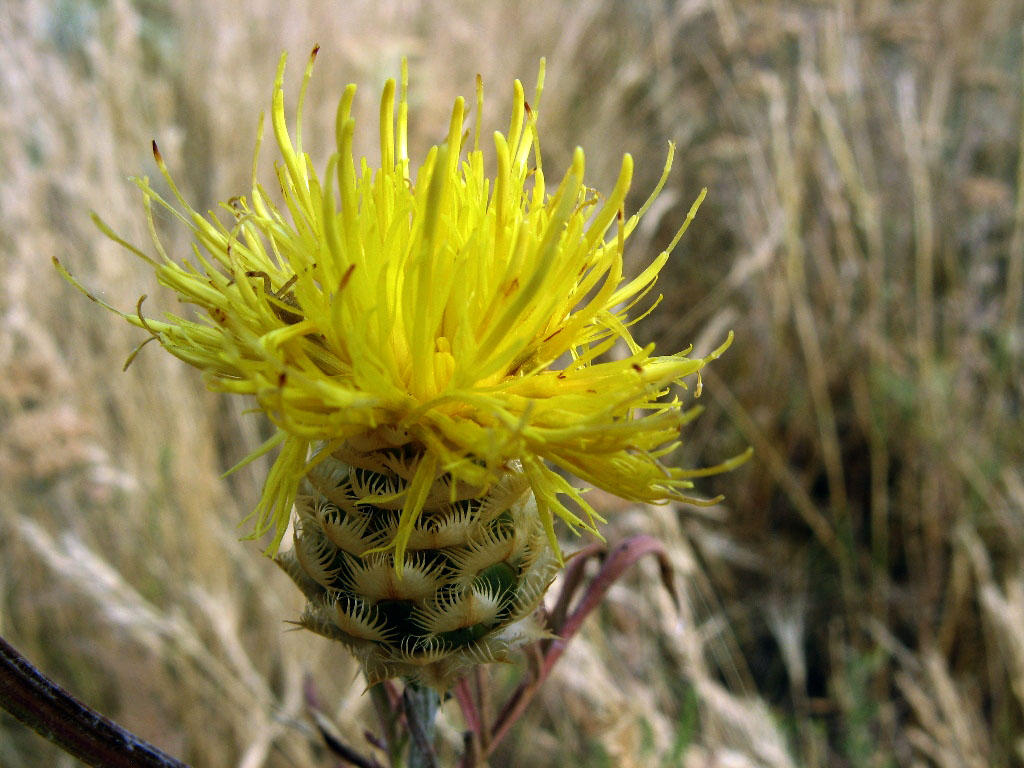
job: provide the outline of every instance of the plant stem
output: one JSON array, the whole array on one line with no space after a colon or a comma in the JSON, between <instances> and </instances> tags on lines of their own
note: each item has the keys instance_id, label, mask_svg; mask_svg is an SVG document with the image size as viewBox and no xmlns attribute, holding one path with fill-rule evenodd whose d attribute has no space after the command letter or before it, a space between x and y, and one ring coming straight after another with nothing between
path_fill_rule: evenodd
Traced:
<instances>
[{"instance_id":1,"label":"plant stem","mask_svg":"<svg viewBox=\"0 0 1024 768\"><path fill-rule=\"evenodd\" d=\"M526 710L529 704L564 652L567 645L580 629L585 619L594 611L610 588L633 564L646 555L657 556L662 582L677 606L680 602L674 586L672 567L663 544L651 536L639 535L624 541L607 554L598 573L587 587L582 597L573 604L573 597L582 583L583 573L587 560L604 554L604 545L591 545L577 554L567 569L565 586L549 619L555 620L548 626L556 637L536 643L532 648L536 654L536 668L531 678L523 681L505 704L490 730L483 756L486 759Z\"/></svg>"},{"instance_id":2,"label":"plant stem","mask_svg":"<svg viewBox=\"0 0 1024 768\"><path fill-rule=\"evenodd\" d=\"M171 757L85 705L40 672L9 644L0 637L0 707L62 749L87 764L99 768L189 768L186 764Z\"/></svg>"},{"instance_id":3,"label":"plant stem","mask_svg":"<svg viewBox=\"0 0 1024 768\"><path fill-rule=\"evenodd\" d=\"M403 692L403 699L410 738L408 768L437 768L437 761L433 746L435 720L440 704L440 697L433 689L408 682Z\"/></svg>"},{"instance_id":4,"label":"plant stem","mask_svg":"<svg viewBox=\"0 0 1024 768\"><path fill-rule=\"evenodd\" d=\"M398 722L399 711L397 709L397 693L393 699L388 680L372 685L369 689L374 708L382 729L381 737L386 747L389 765L393 767L401 765L401 755L403 743L398 735L396 726Z\"/></svg>"}]
</instances>

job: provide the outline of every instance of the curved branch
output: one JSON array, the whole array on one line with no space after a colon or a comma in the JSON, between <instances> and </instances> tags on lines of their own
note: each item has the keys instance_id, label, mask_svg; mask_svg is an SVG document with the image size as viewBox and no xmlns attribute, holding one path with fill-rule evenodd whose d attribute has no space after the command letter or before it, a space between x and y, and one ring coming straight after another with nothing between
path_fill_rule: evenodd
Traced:
<instances>
[{"instance_id":1,"label":"curved branch","mask_svg":"<svg viewBox=\"0 0 1024 768\"><path fill-rule=\"evenodd\" d=\"M96 768L189 768L186 764L171 757L85 705L40 672L0 636L0 707L62 749L85 763Z\"/></svg>"}]
</instances>

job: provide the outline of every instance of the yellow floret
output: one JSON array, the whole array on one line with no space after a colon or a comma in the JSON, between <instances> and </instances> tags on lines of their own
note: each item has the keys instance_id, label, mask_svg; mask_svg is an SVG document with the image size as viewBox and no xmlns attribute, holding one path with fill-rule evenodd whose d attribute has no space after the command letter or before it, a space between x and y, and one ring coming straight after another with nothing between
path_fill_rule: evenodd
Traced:
<instances>
[{"instance_id":1,"label":"yellow floret","mask_svg":"<svg viewBox=\"0 0 1024 768\"><path fill-rule=\"evenodd\" d=\"M732 337L706 358L689 358L685 351L662 356L632 339L628 312L649 291L703 198L703 192L670 245L633 279L623 279L624 245L664 184L672 162L672 146L658 187L636 214L625 213L634 162L625 154L617 182L606 197L584 186L584 152L578 148L558 185L549 186L542 167L537 122L544 80L543 61L531 105L516 80L509 130L492 135L497 174L487 177L481 131L482 86L478 83L472 142L464 132L466 103L456 99L445 142L432 148L417 166L407 157L407 71L403 62L395 117L395 81L387 81L380 106L380 167L352 157L354 85L347 88L336 111L336 150L319 178L301 144L302 108L316 53L314 49L300 90L294 145L285 119L282 56L273 91L271 125L283 162L276 168L284 205L276 207L257 183L255 160L251 195L222 203L220 216L196 212L179 193L154 143L154 154L176 201L166 201L143 179L138 180L152 224L152 204L164 207L191 229L195 239L191 260L172 261L153 234L157 260L127 246L152 264L160 281L203 312L194 318L167 315L163 322L124 312L125 319L151 333L169 352L204 371L209 388L253 396L277 427L277 435L256 453L280 448L255 515L254 537L274 532L273 552L282 538L302 481L319 461L349 444L368 456L378 447L411 443L421 447L404 466L390 468L386 487L366 491L364 502L402 510L392 536L377 549L392 550L398 571L425 503L440 487L454 500L484 495L515 464L531 488L548 540L557 553L553 517L592 531L600 518L558 469L633 502L685 499L693 477L730 468L746 456L709 469L685 470L660 461L678 441L680 428L696 414L668 391L723 352ZM606 354L620 342L625 352L616 360Z\"/></svg>"}]
</instances>

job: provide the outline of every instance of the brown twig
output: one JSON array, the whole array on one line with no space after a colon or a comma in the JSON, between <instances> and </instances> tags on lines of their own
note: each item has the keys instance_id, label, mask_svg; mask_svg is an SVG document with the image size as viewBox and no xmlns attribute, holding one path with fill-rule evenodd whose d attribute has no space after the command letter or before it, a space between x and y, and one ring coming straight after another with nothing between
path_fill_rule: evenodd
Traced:
<instances>
[{"instance_id":1,"label":"brown twig","mask_svg":"<svg viewBox=\"0 0 1024 768\"><path fill-rule=\"evenodd\" d=\"M0 637L0 706L20 721L68 753L89 765L98 768L188 768L187 764L169 756L84 704L41 673L8 643Z\"/></svg>"}]
</instances>

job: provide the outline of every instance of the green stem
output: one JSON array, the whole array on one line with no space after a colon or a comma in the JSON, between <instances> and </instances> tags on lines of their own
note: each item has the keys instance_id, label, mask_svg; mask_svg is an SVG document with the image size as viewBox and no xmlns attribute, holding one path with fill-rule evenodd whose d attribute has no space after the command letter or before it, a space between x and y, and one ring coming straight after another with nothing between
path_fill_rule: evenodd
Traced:
<instances>
[{"instance_id":1,"label":"green stem","mask_svg":"<svg viewBox=\"0 0 1024 768\"><path fill-rule=\"evenodd\" d=\"M404 689L403 696L407 723L410 735L408 767L413 768L437 768L437 759L433 747L433 742L436 716L440 705L440 697L433 689L413 683L408 683Z\"/></svg>"}]
</instances>

